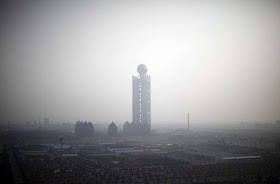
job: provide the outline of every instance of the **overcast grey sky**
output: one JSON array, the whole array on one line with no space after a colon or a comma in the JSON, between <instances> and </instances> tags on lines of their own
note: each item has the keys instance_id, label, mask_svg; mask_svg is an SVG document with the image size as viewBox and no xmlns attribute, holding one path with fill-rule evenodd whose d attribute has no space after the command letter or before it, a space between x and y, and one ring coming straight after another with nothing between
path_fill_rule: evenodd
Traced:
<instances>
[{"instance_id":1,"label":"overcast grey sky","mask_svg":"<svg viewBox=\"0 0 280 184\"><path fill-rule=\"evenodd\" d=\"M60 121L90 120L94 122L108 122L112 121L123 122L132 119L132 75L137 75L136 68L141 63L145 63L151 76L152 112L152 123L167 122L186 122L186 115L189 111L193 121L273 121L280 118L280 1L237 0L191 1L161 0L121 1L117 0L89 1L59 1L12 1L15 3L1 3L1 25L0 30L1 52L0 79L1 121L33 120L45 117Z\"/></svg>"}]
</instances>

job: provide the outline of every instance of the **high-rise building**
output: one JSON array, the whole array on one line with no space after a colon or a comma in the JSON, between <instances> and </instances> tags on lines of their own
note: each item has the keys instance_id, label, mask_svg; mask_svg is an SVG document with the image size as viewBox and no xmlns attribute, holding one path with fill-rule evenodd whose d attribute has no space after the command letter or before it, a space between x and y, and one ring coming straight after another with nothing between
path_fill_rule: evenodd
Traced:
<instances>
[{"instance_id":1,"label":"high-rise building","mask_svg":"<svg viewBox=\"0 0 280 184\"><path fill-rule=\"evenodd\" d=\"M138 76L133 76L132 79L132 84L133 110L132 108L133 114L132 113L133 119L133 120L130 124L128 121L124 124L123 129L124 136L125 135L140 136L149 135L151 131L151 93L150 76L146 74L147 72L147 68L144 64L140 64L137 69L137 70L139 74Z\"/></svg>"},{"instance_id":2,"label":"high-rise building","mask_svg":"<svg viewBox=\"0 0 280 184\"><path fill-rule=\"evenodd\" d=\"M151 91L150 86L151 88L150 82L151 84L150 76L146 74L147 72L147 68L144 64L140 64L137 69L139 76L133 76L132 79L133 90L132 88L133 95L132 93L133 101L133 123L138 123L143 124L147 123L150 127L151 125Z\"/></svg>"},{"instance_id":3,"label":"high-rise building","mask_svg":"<svg viewBox=\"0 0 280 184\"><path fill-rule=\"evenodd\" d=\"M90 122L82 122L78 121L75 125L75 135L78 137L93 137L94 133L94 127L92 123Z\"/></svg>"}]
</instances>

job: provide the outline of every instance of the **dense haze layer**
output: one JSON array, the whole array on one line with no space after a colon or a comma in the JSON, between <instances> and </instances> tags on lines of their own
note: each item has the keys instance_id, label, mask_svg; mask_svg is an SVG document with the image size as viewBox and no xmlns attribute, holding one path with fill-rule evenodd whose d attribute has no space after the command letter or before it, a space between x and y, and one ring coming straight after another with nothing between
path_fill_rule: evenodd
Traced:
<instances>
[{"instance_id":1,"label":"dense haze layer","mask_svg":"<svg viewBox=\"0 0 280 184\"><path fill-rule=\"evenodd\" d=\"M108 122L112 120L122 122L132 119L132 75L137 75L136 67L141 63L146 64L152 81L152 123L186 121L186 115L189 111L193 121L273 121L280 118L280 1L230 1L158 1L154 0L134 1L103 1L8 1L1 5L1 51L0 79L1 121L23 121L49 117L53 120L62 121L90 120L94 122Z\"/></svg>"}]
</instances>

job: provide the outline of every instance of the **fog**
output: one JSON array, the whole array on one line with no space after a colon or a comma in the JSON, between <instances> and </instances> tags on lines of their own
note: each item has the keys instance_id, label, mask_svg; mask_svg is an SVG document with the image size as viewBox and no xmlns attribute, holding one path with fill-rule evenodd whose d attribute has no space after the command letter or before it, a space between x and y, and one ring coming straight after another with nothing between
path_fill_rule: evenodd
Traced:
<instances>
[{"instance_id":1,"label":"fog","mask_svg":"<svg viewBox=\"0 0 280 184\"><path fill-rule=\"evenodd\" d=\"M3 2L1 6L0 51L0 82L1 122L40 119L47 117L57 121L72 121L83 120L95 122L109 122L113 120L119 122L132 121L132 75L138 75L136 69L139 64L143 63L148 66L148 73L151 77L152 124L167 122L183 122L187 120L187 113L190 113L192 121L214 121L218 122L247 121L271 122L280 118L280 1L274 1L200 1L158 1L154 0L134 1L98 1L19 1Z\"/></svg>"}]
</instances>

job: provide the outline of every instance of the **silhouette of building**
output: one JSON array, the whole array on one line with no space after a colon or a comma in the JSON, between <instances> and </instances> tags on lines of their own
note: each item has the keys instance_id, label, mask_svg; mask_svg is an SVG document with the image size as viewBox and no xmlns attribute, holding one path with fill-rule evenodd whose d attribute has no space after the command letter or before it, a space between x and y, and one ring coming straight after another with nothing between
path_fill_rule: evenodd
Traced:
<instances>
[{"instance_id":1,"label":"silhouette of building","mask_svg":"<svg viewBox=\"0 0 280 184\"><path fill-rule=\"evenodd\" d=\"M91 122L82 122L78 121L75 125L75 135L78 137L92 137L94 134L94 127Z\"/></svg>"},{"instance_id":2,"label":"silhouette of building","mask_svg":"<svg viewBox=\"0 0 280 184\"><path fill-rule=\"evenodd\" d=\"M116 136L118 133L118 129L116 124L112 121L112 122L108 127L108 135L111 136Z\"/></svg>"},{"instance_id":3,"label":"silhouette of building","mask_svg":"<svg viewBox=\"0 0 280 184\"><path fill-rule=\"evenodd\" d=\"M133 122L136 123L147 123L151 126L151 99L150 80L150 76L146 74L147 72L147 68L144 64L140 64L137 69L139 76L133 76L132 80L133 84L133 95L132 93L133 99Z\"/></svg>"},{"instance_id":4,"label":"silhouette of building","mask_svg":"<svg viewBox=\"0 0 280 184\"><path fill-rule=\"evenodd\" d=\"M130 135L131 131L131 124L127 121L126 121L123 126L123 134L126 135Z\"/></svg>"},{"instance_id":5,"label":"silhouette of building","mask_svg":"<svg viewBox=\"0 0 280 184\"><path fill-rule=\"evenodd\" d=\"M124 136L125 135L135 135L140 136L149 135L151 131L151 93L150 76L146 74L147 72L147 68L144 64L140 64L137 68L137 70L139 74L139 76L133 76L132 79L132 87L133 107L132 112L133 120L130 124L128 121L124 124L123 129Z\"/></svg>"},{"instance_id":6,"label":"silhouette of building","mask_svg":"<svg viewBox=\"0 0 280 184\"><path fill-rule=\"evenodd\" d=\"M124 135L135 136L140 136L149 135L151 131L150 125L147 122L143 123L133 123L135 122L130 123L127 121L123 126L123 133Z\"/></svg>"}]
</instances>

